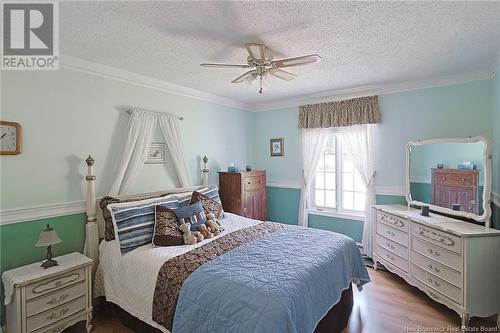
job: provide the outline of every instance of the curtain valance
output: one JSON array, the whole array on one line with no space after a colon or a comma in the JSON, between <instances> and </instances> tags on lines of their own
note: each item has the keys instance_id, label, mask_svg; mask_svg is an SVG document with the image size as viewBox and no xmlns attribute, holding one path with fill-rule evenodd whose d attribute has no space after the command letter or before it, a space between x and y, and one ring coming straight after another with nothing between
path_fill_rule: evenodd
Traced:
<instances>
[{"instance_id":1,"label":"curtain valance","mask_svg":"<svg viewBox=\"0 0 500 333\"><path fill-rule=\"evenodd\" d=\"M381 118L378 103L378 96L370 96L332 102L304 105L299 107L299 128L319 128L342 127L363 124L372 124L381 122Z\"/></svg>"}]
</instances>

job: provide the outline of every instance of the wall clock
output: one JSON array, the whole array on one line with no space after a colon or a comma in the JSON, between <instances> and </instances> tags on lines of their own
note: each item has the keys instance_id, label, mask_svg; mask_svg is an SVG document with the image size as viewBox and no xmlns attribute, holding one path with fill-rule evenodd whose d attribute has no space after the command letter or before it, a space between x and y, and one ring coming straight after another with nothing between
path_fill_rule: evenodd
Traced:
<instances>
[{"instance_id":1,"label":"wall clock","mask_svg":"<svg viewBox=\"0 0 500 333\"><path fill-rule=\"evenodd\" d=\"M0 155L16 155L21 153L22 133L22 128L20 124L15 122L0 121Z\"/></svg>"}]
</instances>

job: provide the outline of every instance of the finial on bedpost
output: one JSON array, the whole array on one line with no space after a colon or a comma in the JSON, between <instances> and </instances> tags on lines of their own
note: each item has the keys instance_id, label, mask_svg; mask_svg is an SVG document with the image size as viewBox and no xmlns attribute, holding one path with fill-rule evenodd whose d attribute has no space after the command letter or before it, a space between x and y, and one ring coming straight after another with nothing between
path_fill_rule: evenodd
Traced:
<instances>
[{"instance_id":1,"label":"finial on bedpost","mask_svg":"<svg viewBox=\"0 0 500 333\"><path fill-rule=\"evenodd\" d=\"M209 170L207 166L208 160L207 156L206 155L203 157L204 167L202 171L202 184L206 186L208 185L208 180Z\"/></svg>"},{"instance_id":2,"label":"finial on bedpost","mask_svg":"<svg viewBox=\"0 0 500 333\"><path fill-rule=\"evenodd\" d=\"M96 203L95 190L94 183L96 178L93 171L93 165L95 161L90 154L85 161L87 165L88 169L87 174L85 178L87 182L87 190L86 207L87 221L90 223L96 221Z\"/></svg>"}]
</instances>

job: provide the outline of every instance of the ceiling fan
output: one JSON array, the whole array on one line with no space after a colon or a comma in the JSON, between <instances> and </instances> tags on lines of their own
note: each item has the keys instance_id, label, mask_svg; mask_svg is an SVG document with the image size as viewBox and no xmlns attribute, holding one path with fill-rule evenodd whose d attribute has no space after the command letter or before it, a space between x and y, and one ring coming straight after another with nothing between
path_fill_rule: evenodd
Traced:
<instances>
[{"instance_id":1,"label":"ceiling fan","mask_svg":"<svg viewBox=\"0 0 500 333\"><path fill-rule=\"evenodd\" d=\"M298 76L280 68L285 68L304 65L316 62L322 58L317 54L313 54L297 57L273 60L273 55L270 49L265 45L257 43L246 43L245 45L249 55L247 58L247 64L229 64L205 63L199 64L203 67L222 68L235 68L252 69L233 80L232 83L240 83L245 82L251 85L256 81L260 82L259 94L263 92L263 86L269 82L273 76L286 81L290 81L294 79Z\"/></svg>"}]
</instances>

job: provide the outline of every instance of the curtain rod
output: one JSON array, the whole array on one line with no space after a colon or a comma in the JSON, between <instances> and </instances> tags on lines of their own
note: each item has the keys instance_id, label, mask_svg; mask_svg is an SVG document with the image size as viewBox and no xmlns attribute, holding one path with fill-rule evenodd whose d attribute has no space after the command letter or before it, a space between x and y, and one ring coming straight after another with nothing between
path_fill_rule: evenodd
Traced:
<instances>
[{"instance_id":1,"label":"curtain rod","mask_svg":"<svg viewBox=\"0 0 500 333\"><path fill-rule=\"evenodd\" d=\"M166 116L175 117L179 119L180 120L184 120L184 118L174 114L170 113L161 112L150 110L138 108L129 108L127 111L128 114L132 114L132 111L135 110L140 110L145 111L156 114Z\"/></svg>"}]
</instances>

